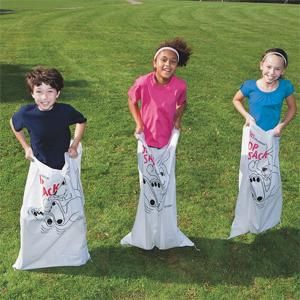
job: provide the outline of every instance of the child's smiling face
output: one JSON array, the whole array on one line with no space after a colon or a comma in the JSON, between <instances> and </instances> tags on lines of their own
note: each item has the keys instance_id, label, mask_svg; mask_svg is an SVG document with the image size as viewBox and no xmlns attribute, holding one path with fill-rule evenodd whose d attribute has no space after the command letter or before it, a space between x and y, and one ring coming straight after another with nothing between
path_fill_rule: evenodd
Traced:
<instances>
[{"instance_id":1,"label":"child's smiling face","mask_svg":"<svg viewBox=\"0 0 300 300\"><path fill-rule=\"evenodd\" d=\"M155 70L155 73L156 79L159 84L164 84L168 83L171 78L175 73L178 63L177 54L170 50L164 50L162 51L161 51L153 62L153 66Z\"/></svg>"},{"instance_id":2,"label":"child's smiling face","mask_svg":"<svg viewBox=\"0 0 300 300\"><path fill-rule=\"evenodd\" d=\"M35 102L40 110L43 111L47 111L52 109L59 96L60 92L59 92L54 88L49 85L42 83L41 85L33 87L32 97L34 98Z\"/></svg>"},{"instance_id":3,"label":"child's smiling face","mask_svg":"<svg viewBox=\"0 0 300 300\"><path fill-rule=\"evenodd\" d=\"M262 77L265 82L269 84L273 83L274 82L280 78L284 73L285 69L284 60L279 56L275 54L271 54L273 55L269 55L260 63L260 68L262 72Z\"/></svg>"}]
</instances>

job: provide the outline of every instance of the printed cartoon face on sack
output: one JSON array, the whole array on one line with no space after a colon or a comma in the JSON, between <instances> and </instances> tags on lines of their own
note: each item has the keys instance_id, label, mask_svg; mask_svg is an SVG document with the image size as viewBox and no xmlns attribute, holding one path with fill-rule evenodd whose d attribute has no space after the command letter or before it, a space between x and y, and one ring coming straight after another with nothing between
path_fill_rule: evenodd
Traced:
<instances>
[{"instance_id":1,"label":"printed cartoon face on sack","mask_svg":"<svg viewBox=\"0 0 300 300\"><path fill-rule=\"evenodd\" d=\"M278 169L273 163L273 149L264 149L266 145L262 144L260 145L251 141L248 148L249 149L248 156L249 163L248 164L250 187L252 197L256 204L258 208L263 208L265 205L267 200L275 194L279 189L278 183L279 175Z\"/></svg>"},{"instance_id":2,"label":"printed cartoon face on sack","mask_svg":"<svg viewBox=\"0 0 300 300\"><path fill-rule=\"evenodd\" d=\"M148 157L149 157L146 147L143 151L144 158L143 187L143 191L145 208L146 213L151 213L151 211L155 209L160 212L164 206L164 201L166 196L168 180L169 180L169 175L167 171L166 162L169 158L169 154L166 158L159 159L161 160L154 161L154 158L150 159L144 159Z\"/></svg>"},{"instance_id":3,"label":"printed cartoon face on sack","mask_svg":"<svg viewBox=\"0 0 300 300\"><path fill-rule=\"evenodd\" d=\"M75 221L81 218L79 209L73 205L81 196L81 190L78 185L75 189L70 181L68 175L64 177L58 174L56 174L50 178L40 175L41 200L42 204L42 208L32 208L28 211L38 220L41 221L41 232L46 233L53 228L60 234Z\"/></svg>"}]
</instances>

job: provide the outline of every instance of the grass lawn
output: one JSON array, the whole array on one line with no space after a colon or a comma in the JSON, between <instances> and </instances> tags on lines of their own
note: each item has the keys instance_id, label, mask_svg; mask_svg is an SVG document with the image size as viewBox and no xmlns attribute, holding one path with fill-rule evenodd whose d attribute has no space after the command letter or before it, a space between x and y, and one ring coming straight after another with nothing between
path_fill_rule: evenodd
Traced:
<instances>
[{"instance_id":1,"label":"grass lawn","mask_svg":"<svg viewBox=\"0 0 300 300\"><path fill-rule=\"evenodd\" d=\"M300 299L300 268L299 251L300 243L299 154L299 118L295 119L282 134L280 154L284 201L282 223L275 228L261 235L248 234L228 241L238 189L238 171L243 120L232 106L232 96L244 80L257 78L259 74L258 61L266 48L281 47L288 51L290 62L286 75L294 84L299 100L300 48L300 5L231 3L165 0L145 0L141 5L133 5L124 0L18 0L2 0L0 9L1 35L0 62L1 66L0 163L0 238L0 299ZM88 243L92 260L82 267L56 268L31 271L14 271L12 267L19 250L19 213L29 164L9 127L9 118L22 105L32 101L25 91L23 80L25 73L37 64L55 67L62 71L67 84L59 101L71 104L88 117L88 126L83 140L84 154L82 165L82 180L85 194L88 231ZM177 199L179 228L193 240L200 251L193 248L145 251L135 248L122 248L119 243L120 239L131 230L134 220L139 192L136 159L136 142L133 136L134 124L127 108L127 89L139 75L152 71L151 60L157 45L162 41L177 36L184 37L193 49L193 54L187 67L178 70L177 74L188 82L189 105L184 117L182 132L177 152Z\"/></svg>"}]
</instances>

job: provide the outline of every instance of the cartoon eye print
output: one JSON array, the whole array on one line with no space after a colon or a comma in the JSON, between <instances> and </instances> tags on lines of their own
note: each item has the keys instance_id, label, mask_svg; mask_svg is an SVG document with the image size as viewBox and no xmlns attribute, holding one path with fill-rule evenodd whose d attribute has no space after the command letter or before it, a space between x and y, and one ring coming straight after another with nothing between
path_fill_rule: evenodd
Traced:
<instances>
[{"instance_id":1,"label":"cartoon eye print","mask_svg":"<svg viewBox=\"0 0 300 300\"><path fill-rule=\"evenodd\" d=\"M265 199L265 190L264 183L260 176L259 176L256 174L252 174L249 178L252 197L254 201L261 206L263 203Z\"/></svg>"},{"instance_id":2,"label":"cartoon eye print","mask_svg":"<svg viewBox=\"0 0 300 300\"><path fill-rule=\"evenodd\" d=\"M48 225L50 226L53 225L53 221L52 217L48 217L48 219L46 219L47 226Z\"/></svg>"},{"instance_id":3,"label":"cartoon eye print","mask_svg":"<svg viewBox=\"0 0 300 300\"><path fill-rule=\"evenodd\" d=\"M162 206L162 198L163 200L161 189L162 191L162 186L160 182L157 178L155 179L149 180L149 178L145 177L143 177L143 190L144 200L145 210L146 212L150 212L154 209L160 210Z\"/></svg>"},{"instance_id":4,"label":"cartoon eye print","mask_svg":"<svg viewBox=\"0 0 300 300\"><path fill-rule=\"evenodd\" d=\"M77 206L79 199L82 199L82 191L80 185L80 181L79 172L76 171L74 180L69 183L68 178L57 178L57 180L53 180L53 177L50 184L43 178L40 183L47 193L46 197L43 197L41 207L37 208L31 208L27 211L38 221L41 221L41 231L44 235L54 228L56 229L57 234L62 234L74 222L82 218L81 212ZM68 172L66 176L69 176Z\"/></svg>"},{"instance_id":5,"label":"cartoon eye print","mask_svg":"<svg viewBox=\"0 0 300 300\"><path fill-rule=\"evenodd\" d=\"M259 183L260 182L260 178L258 176L257 178L253 177L254 178L250 178L250 182L253 183L251 182L255 182Z\"/></svg>"}]
</instances>

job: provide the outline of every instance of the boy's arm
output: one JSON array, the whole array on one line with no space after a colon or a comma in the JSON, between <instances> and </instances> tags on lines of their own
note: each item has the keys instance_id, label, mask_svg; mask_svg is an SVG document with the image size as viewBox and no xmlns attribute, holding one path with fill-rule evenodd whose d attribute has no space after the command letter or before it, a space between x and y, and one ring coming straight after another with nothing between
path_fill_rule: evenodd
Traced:
<instances>
[{"instance_id":1,"label":"boy's arm","mask_svg":"<svg viewBox=\"0 0 300 300\"><path fill-rule=\"evenodd\" d=\"M24 134L23 131L16 131L13 124L12 119L10 119L10 125L13 132L19 142L24 150L25 154L25 158L32 161L33 159L33 153L31 147L29 146L27 142Z\"/></svg>"},{"instance_id":2,"label":"boy's arm","mask_svg":"<svg viewBox=\"0 0 300 300\"><path fill-rule=\"evenodd\" d=\"M86 124L87 123L77 123L75 128L73 141L68 150L70 157L74 158L78 155L77 148L83 136L85 130Z\"/></svg>"},{"instance_id":3,"label":"boy's arm","mask_svg":"<svg viewBox=\"0 0 300 300\"><path fill-rule=\"evenodd\" d=\"M140 133L144 131L144 127L139 108L138 103L133 103L129 97L128 102L129 109L134 120L136 124L135 134L136 133Z\"/></svg>"},{"instance_id":4,"label":"boy's arm","mask_svg":"<svg viewBox=\"0 0 300 300\"><path fill-rule=\"evenodd\" d=\"M255 123L255 119L247 112L243 104L244 96L240 90L238 90L234 96L233 99L233 104L238 112L245 118L246 122L245 121L245 126L249 126L251 121Z\"/></svg>"},{"instance_id":5,"label":"boy's arm","mask_svg":"<svg viewBox=\"0 0 300 300\"><path fill-rule=\"evenodd\" d=\"M180 129L181 127L181 122L183 114L187 105L187 104L185 101L183 104L176 107L176 108L175 124L174 125L176 129Z\"/></svg>"},{"instance_id":6,"label":"boy's arm","mask_svg":"<svg viewBox=\"0 0 300 300\"><path fill-rule=\"evenodd\" d=\"M287 112L282 122L279 123L274 129L274 135L276 136L280 136L282 132L282 131L294 117L296 115L297 109L296 100L294 96L295 95L291 95L286 98L287 108L288 106Z\"/></svg>"}]
</instances>

